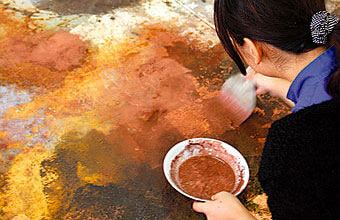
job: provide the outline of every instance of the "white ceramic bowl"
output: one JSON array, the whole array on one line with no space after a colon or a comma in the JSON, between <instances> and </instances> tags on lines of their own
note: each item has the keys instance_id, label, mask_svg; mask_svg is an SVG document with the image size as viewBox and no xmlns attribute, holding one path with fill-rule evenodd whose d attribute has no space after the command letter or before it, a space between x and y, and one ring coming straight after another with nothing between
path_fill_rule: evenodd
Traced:
<instances>
[{"instance_id":1,"label":"white ceramic bowl","mask_svg":"<svg viewBox=\"0 0 340 220\"><path fill-rule=\"evenodd\" d=\"M206 138L195 138L193 139L186 140L177 144L168 151L163 162L163 170L166 178L170 185L183 195L188 197L194 200L201 201L208 201L203 199L192 196L183 191L179 185L176 180L174 180L171 174L171 169L178 169L181 163L193 156L203 156L203 155L215 157L220 159L228 163L233 169L235 173L236 179L235 189L231 193L237 196L245 189L249 180L249 168L247 163L243 156L234 148L228 144L224 142L218 140ZM193 147L194 150L186 150L186 146L190 144L195 145L195 143L208 143L203 146ZM174 162L174 165L171 164Z\"/></svg>"}]
</instances>

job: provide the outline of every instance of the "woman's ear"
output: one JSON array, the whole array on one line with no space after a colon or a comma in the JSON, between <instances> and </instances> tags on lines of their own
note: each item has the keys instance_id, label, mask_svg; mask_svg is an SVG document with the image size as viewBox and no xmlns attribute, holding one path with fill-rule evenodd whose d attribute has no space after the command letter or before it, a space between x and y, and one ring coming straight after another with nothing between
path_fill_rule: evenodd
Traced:
<instances>
[{"instance_id":1,"label":"woman's ear","mask_svg":"<svg viewBox=\"0 0 340 220\"><path fill-rule=\"evenodd\" d=\"M246 54L247 54L247 58L250 59L251 63L258 65L261 63L263 56L263 52L261 46L257 43L248 38L244 38L244 43L242 47L242 51Z\"/></svg>"}]
</instances>

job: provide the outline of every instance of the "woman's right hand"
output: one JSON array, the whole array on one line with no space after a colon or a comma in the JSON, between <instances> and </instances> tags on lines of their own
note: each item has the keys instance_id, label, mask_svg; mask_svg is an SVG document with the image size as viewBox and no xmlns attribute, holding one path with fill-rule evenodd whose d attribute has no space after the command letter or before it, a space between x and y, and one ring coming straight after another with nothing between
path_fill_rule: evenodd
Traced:
<instances>
[{"instance_id":1,"label":"woman's right hand","mask_svg":"<svg viewBox=\"0 0 340 220\"><path fill-rule=\"evenodd\" d=\"M269 92L269 94L275 97L278 97L285 101L289 106L294 107L294 103L288 99L286 97L287 94L291 84L291 82L285 79L274 77L269 77L256 72L249 66L247 69L247 73L246 78L253 80L257 88L256 93L258 94L262 94L266 92Z\"/></svg>"}]
</instances>

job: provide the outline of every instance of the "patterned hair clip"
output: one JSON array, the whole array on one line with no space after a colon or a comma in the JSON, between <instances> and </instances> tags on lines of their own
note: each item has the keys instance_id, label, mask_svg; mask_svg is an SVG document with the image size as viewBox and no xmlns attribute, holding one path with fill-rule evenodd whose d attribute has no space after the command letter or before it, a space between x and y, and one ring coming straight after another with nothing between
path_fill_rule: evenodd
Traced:
<instances>
[{"instance_id":1,"label":"patterned hair clip","mask_svg":"<svg viewBox=\"0 0 340 220\"><path fill-rule=\"evenodd\" d=\"M337 15L331 15L329 12L325 11L322 11L315 13L312 18L312 21L310 27L313 40L314 43L318 44L322 44L326 45L328 42L328 37L335 27L338 24L339 20L336 16Z\"/></svg>"}]
</instances>

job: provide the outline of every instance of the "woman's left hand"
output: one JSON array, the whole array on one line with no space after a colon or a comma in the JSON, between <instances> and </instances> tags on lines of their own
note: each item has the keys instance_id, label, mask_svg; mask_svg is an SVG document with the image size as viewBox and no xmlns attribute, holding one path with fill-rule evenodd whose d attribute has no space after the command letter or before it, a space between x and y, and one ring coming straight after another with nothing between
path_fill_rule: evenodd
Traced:
<instances>
[{"instance_id":1,"label":"woman's left hand","mask_svg":"<svg viewBox=\"0 0 340 220\"><path fill-rule=\"evenodd\" d=\"M249 212L235 196L227 192L220 192L212 197L212 201L204 202L193 202L193 209L198 212L203 213L207 216L207 220L253 220L255 219Z\"/></svg>"}]
</instances>

